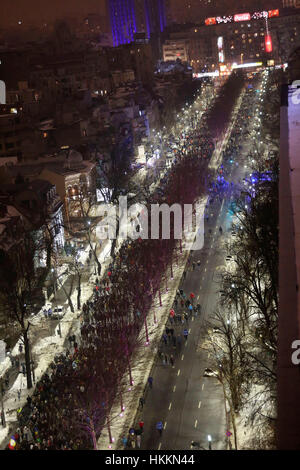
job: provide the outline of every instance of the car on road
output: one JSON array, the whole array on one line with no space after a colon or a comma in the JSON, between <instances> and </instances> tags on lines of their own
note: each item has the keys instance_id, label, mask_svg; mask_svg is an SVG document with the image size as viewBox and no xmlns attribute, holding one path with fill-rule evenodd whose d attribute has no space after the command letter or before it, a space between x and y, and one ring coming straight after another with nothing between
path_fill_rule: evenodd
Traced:
<instances>
[{"instance_id":1,"label":"car on road","mask_svg":"<svg viewBox=\"0 0 300 470\"><path fill-rule=\"evenodd\" d=\"M215 371L209 368L206 368L204 371L203 377L217 377L218 375L219 374Z\"/></svg>"},{"instance_id":2,"label":"car on road","mask_svg":"<svg viewBox=\"0 0 300 470\"><path fill-rule=\"evenodd\" d=\"M63 306L59 305L52 308L53 311L52 316L53 319L62 319L65 314L65 310Z\"/></svg>"},{"instance_id":3,"label":"car on road","mask_svg":"<svg viewBox=\"0 0 300 470\"><path fill-rule=\"evenodd\" d=\"M221 329L218 327L213 327L213 333L221 333Z\"/></svg>"}]
</instances>

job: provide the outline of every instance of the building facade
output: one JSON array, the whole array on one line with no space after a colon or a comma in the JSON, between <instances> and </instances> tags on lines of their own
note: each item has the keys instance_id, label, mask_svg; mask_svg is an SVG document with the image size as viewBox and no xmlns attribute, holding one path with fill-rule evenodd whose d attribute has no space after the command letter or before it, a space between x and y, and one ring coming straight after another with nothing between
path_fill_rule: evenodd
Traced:
<instances>
[{"instance_id":1,"label":"building facade","mask_svg":"<svg viewBox=\"0 0 300 470\"><path fill-rule=\"evenodd\" d=\"M145 32L149 40L152 35L156 35L164 31L167 24L167 18L166 13L167 7L166 0L108 0L108 10L109 14L113 41L113 45L117 46L130 43L134 41L134 35L139 32Z\"/></svg>"}]
</instances>

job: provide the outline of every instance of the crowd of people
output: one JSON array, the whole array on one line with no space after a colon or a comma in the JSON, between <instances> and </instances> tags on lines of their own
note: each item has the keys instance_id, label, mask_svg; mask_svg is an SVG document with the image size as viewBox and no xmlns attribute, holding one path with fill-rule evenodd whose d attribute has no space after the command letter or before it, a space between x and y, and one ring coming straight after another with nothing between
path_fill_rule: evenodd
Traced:
<instances>
[{"instance_id":1,"label":"crowd of people","mask_svg":"<svg viewBox=\"0 0 300 470\"><path fill-rule=\"evenodd\" d=\"M69 336L66 353L56 357L38 383L32 396L27 398L27 403L16 412L19 425L6 448L38 450L66 450L89 449L93 447L105 424L109 423L108 415L112 405L116 399L120 399L122 409L122 393L119 389L119 383L124 374L128 372L131 381L130 362L138 345L137 338L146 321L153 297L159 291L163 276L163 269L167 267L175 247L175 240L169 240L164 244L159 240L156 245L157 255L150 240L125 241L102 280L97 279L93 297L82 306L82 322L78 339L74 334ZM200 188L199 179L214 150L214 144L204 118L199 125L194 127L188 134L182 132L174 149L174 164L169 173L169 177L159 195L161 202L193 202ZM169 318L169 323L162 338L162 345L170 345L177 350L188 337L188 322L191 315L197 315L201 310L200 304L195 305L194 298L189 296L181 289L177 293ZM159 355L162 361L169 364L174 363L174 355L160 350ZM88 404L92 403L97 390L97 403L92 410L88 410ZM181 186L182 179L188 178L190 185ZM161 272L157 273L160 267L155 265L155 255L161 264ZM99 394L104 397L99 405ZM181 331L175 335L174 327ZM142 242L145 249L141 248ZM179 196L181 200L175 200Z\"/></svg>"}]
</instances>

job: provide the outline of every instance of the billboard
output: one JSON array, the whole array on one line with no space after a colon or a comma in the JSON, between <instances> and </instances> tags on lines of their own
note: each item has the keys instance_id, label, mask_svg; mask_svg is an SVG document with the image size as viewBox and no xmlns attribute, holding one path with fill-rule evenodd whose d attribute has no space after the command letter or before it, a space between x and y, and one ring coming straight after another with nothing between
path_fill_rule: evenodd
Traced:
<instances>
[{"instance_id":1,"label":"billboard","mask_svg":"<svg viewBox=\"0 0 300 470\"><path fill-rule=\"evenodd\" d=\"M279 8L274 10L264 11L257 11L253 13L243 13L225 16L212 17L205 19L205 25L209 26L210 25L224 24L234 22L238 22L271 18L279 16Z\"/></svg>"},{"instance_id":2,"label":"billboard","mask_svg":"<svg viewBox=\"0 0 300 470\"><path fill-rule=\"evenodd\" d=\"M272 51L272 41L271 36L270 34L266 34L265 37L265 49L267 53L273 52Z\"/></svg>"},{"instance_id":3,"label":"billboard","mask_svg":"<svg viewBox=\"0 0 300 470\"><path fill-rule=\"evenodd\" d=\"M238 14L234 15L234 21L237 22L244 21L248 21L252 18L251 17L250 13L245 13L241 14Z\"/></svg>"}]
</instances>

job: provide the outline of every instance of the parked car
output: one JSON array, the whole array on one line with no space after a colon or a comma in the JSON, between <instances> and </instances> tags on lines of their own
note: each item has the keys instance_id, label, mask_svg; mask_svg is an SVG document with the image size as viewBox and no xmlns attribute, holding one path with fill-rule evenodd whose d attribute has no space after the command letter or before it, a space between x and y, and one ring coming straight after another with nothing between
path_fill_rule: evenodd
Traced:
<instances>
[{"instance_id":1,"label":"parked car","mask_svg":"<svg viewBox=\"0 0 300 470\"><path fill-rule=\"evenodd\" d=\"M55 319L60 319L64 317L65 311L63 306L58 305L58 306L53 307L53 311L52 318Z\"/></svg>"},{"instance_id":2,"label":"parked car","mask_svg":"<svg viewBox=\"0 0 300 470\"><path fill-rule=\"evenodd\" d=\"M203 375L205 377L217 377L218 375L218 373L209 368L206 368Z\"/></svg>"}]
</instances>

